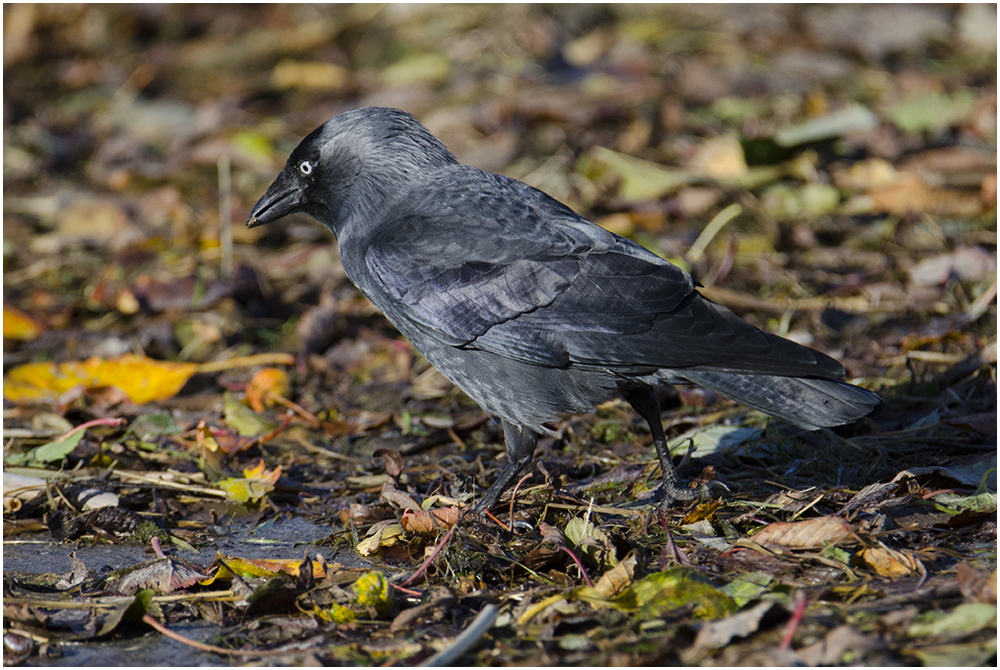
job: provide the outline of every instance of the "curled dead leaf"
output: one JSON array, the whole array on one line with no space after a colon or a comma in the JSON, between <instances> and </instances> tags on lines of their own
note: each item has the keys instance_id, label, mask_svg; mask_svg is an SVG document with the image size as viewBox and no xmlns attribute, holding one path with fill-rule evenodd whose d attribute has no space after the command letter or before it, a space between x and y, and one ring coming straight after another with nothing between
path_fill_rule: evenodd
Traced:
<instances>
[{"instance_id":1,"label":"curled dead leaf","mask_svg":"<svg viewBox=\"0 0 1000 670\"><path fill-rule=\"evenodd\" d=\"M875 570L879 576L891 579L899 578L907 576L914 572L925 574L925 570L919 558L914 554L910 552L894 550L881 543L879 545L867 548L861 552L860 556L863 561Z\"/></svg>"},{"instance_id":2,"label":"curled dead leaf","mask_svg":"<svg viewBox=\"0 0 1000 670\"><path fill-rule=\"evenodd\" d=\"M429 510L422 510L416 511L406 510L401 520L402 528L407 532L422 535L434 535L453 526L459 521L460 511L457 507L448 507Z\"/></svg>"},{"instance_id":3,"label":"curled dead leaf","mask_svg":"<svg viewBox=\"0 0 1000 670\"><path fill-rule=\"evenodd\" d=\"M374 452L373 456L385 458L386 462L386 472L392 477L398 477L401 473L403 469L403 460L401 454L397 451L393 449L379 449Z\"/></svg>"}]
</instances>

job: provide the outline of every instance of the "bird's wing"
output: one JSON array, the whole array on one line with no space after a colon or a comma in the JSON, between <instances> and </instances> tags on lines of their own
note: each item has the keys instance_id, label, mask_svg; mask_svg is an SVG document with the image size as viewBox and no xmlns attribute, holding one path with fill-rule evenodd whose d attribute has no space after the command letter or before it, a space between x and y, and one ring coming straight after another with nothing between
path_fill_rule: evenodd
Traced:
<instances>
[{"instance_id":1,"label":"bird's wing","mask_svg":"<svg viewBox=\"0 0 1000 670\"><path fill-rule=\"evenodd\" d=\"M535 365L559 367L574 364L605 367L632 373L649 373L657 369L698 367L794 375L836 376L843 373L840 364L817 352L761 331L697 293L690 275L632 242L599 228L543 194L532 191L484 200L475 207L440 207L440 198L432 216L420 214L420 207L410 207L411 215L397 219L367 246L366 261L370 274L391 300L380 306L391 319L403 319L419 326L421 331L453 346L484 350Z\"/></svg>"}]
</instances>

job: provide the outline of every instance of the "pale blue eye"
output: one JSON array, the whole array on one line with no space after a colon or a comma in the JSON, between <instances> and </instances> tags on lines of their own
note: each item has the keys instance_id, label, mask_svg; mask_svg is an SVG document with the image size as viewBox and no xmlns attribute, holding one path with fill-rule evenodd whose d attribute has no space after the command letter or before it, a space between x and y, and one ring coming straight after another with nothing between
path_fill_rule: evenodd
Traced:
<instances>
[{"instance_id":1,"label":"pale blue eye","mask_svg":"<svg viewBox=\"0 0 1000 670\"><path fill-rule=\"evenodd\" d=\"M312 174L313 170L313 165L308 161L302 161L299 165L299 169L302 174L307 176Z\"/></svg>"}]
</instances>

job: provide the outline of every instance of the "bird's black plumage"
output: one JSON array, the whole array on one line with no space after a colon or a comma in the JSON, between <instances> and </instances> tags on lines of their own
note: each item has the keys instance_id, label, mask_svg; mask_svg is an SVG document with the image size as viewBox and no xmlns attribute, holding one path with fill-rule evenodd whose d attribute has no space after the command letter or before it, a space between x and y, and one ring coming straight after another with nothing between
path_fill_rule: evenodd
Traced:
<instances>
[{"instance_id":1,"label":"bird's black plumage","mask_svg":"<svg viewBox=\"0 0 1000 670\"><path fill-rule=\"evenodd\" d=\"M504 425L509 462L476 508L490 508L531 459L537 436L562 414L581 412L620 394L649 422L664 472L664 492L667 500L692 499L698 494L678 486L667 450L652 384L693 382L806 429L841 425L873 413L882 403L876 394L843 382L844 368L829 356L752 327L727 309L702 298L688 274L629 240L600 228L542 192L513 179L461 165L444 146L409 114L393 109L365 108L338 115L306 137L292 153L285 167L253 209L247 225L261 225L296 211L306 212L327 226L339 240L341 260L349 277L430 362Z\"/></svg>"}]
</instances>

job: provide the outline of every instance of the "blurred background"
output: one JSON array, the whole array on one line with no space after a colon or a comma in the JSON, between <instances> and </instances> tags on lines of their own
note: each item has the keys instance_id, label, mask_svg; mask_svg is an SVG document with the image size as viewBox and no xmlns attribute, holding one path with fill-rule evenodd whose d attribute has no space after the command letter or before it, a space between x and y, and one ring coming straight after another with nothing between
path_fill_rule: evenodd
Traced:
<instances>
[{"instance_id":1,"label":"blurred background","mask_svg":"<svg viewBox=\"0 0 1000 670\"><path fill-rule=\"evenodd\" d=\"M262 347L317 354L357 329L342 318L368 309L342 274L330 234L303 216L253 231L243 227L247 213L301 137L333 115L362 105L394 106L412 112L465 163L526 180L606 227L640 242L692 271L711 294L758 323L846 358L854 376L904 380L916 366L952 364L995 336L995 320L979 333L978 316L995 313L996 229L996 9L994 5L261 5L8 5L4 6L4 301L34 320L26 335L5 332L5 367L27 360L143 352L156 358L204 361ZM931 354L908 357L913 334Z\"/></svg>"}]
</instances>

